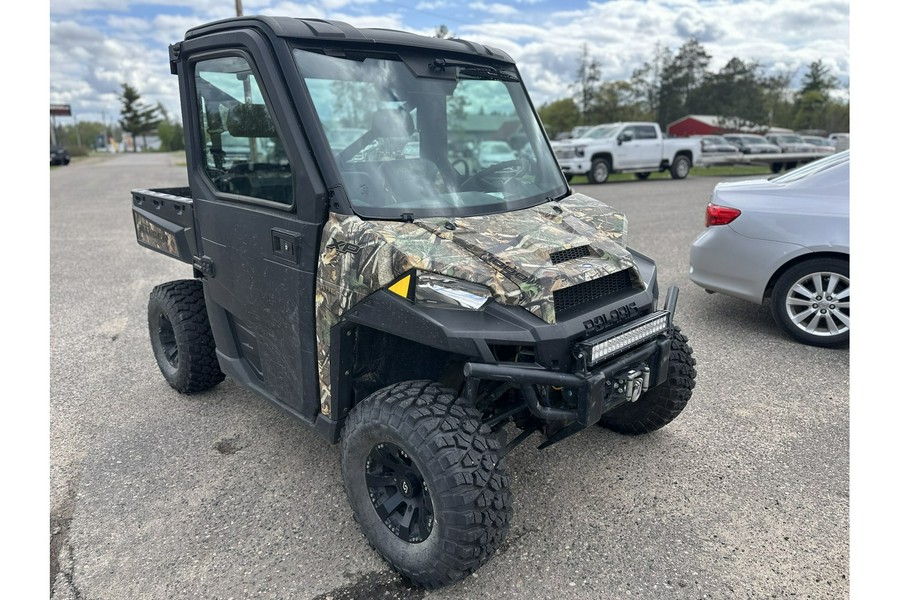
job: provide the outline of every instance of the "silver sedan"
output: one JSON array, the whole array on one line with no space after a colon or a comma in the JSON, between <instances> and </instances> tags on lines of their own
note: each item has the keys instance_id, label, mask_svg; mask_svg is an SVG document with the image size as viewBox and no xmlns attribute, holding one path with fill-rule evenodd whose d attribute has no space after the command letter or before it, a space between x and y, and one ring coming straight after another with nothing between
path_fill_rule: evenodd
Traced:
<instances>
[{"instance_id":1,"label":"silver sedan","mask_svg":"<svg viewBox=\"0 0 900 600\"><path fill-rule=\"evenodd\" d=\"M773 316L786 333L802 343L827 347L842 346L849 343L850 314L849 247L849 150L817 160L777 178L721 183L717 185L707 208L706 228L692 244L690 255L690 280L710 292L718 292L760 304L770 297Z\"/></svg>"}]
</instances>

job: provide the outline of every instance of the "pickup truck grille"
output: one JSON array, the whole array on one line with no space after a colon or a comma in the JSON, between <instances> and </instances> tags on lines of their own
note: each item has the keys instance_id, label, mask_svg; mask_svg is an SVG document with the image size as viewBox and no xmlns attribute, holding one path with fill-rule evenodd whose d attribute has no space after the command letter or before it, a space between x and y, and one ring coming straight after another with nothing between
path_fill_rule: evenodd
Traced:
<instances>
[{"instance_id":1,"label":"pickup truck grille","mask_svg":"<svg viewBox=\"0 0 900 600\"><path fill-rule=\"evenodd\" d=\"M607 276L558 290L554 292L554 306L557 317L568 311L583 305L601 300L618 292L632 288L631 278L628 269Z\"/></svg>"},{"instance_id":2,"label":"pickup truck grille","mask_svg":"<svg viewBox=\"0 0 900 600\"><path fill-rule=\"evenodd\" d=\"M575 158L575 154L573 149L555 149L554 151L557 158L560 159L568 159Z\"/></svg>"},{"instance_id":3,"label":"pickup truck grille","mask_svg":"<svg viewBox=\"0 0 900 600\"><path fill-rule=\"evenodd\" d=\"M557 264L565 262L590 255L590 247L586 245L550 253L550 257L552 264Z\"/></svg>"}]
</instances>

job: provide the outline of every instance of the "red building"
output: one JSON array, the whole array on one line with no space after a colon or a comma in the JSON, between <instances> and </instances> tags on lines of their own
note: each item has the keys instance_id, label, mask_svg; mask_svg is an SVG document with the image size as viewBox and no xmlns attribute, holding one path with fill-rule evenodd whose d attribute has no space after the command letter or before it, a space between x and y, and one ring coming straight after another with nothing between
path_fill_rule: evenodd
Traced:
<instances>
[{"instance_id":1,"label":"red building","mask_svg":"<svg viewBox=\"0 0 900 600\"><path fill-rule=\"evenodd\" d=\"M688 137L694 135L714 135L736 131L757 132L764 128L755 124L732 117L727 117L712 115L688 115L669 124L666 129L669 136L674 137Z\"/></svg>"}]
</instances>

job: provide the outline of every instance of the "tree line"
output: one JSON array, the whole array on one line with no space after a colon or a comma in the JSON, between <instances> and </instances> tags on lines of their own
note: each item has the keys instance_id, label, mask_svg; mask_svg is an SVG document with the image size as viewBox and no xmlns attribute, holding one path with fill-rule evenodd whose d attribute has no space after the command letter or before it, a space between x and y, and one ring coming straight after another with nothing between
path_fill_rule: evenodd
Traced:
<instances>
[{"instance_id":1,"label":"tree line","mask_svg":"<svg viewBox=\"0 0 900 600\"><path fill-rule=\"evenodd\" d=\"M603 80L600 62L583 45L576 78L571 87L571 96L543 104L538 111L551 139L577 126L622 121L655 121L664 128L674 121L691 114L716 115L735 120L736 126L755 125L802 130L849 131L849 103L835 98L832 93L840 87L838 80L820 59L807 66L799 91L790 88L797 71L766 75L758 62L733 57L717 73L709 69L711 57L697 39L691 38L675 52L657 43L652 58L633 71L630 80Z\"/></svg>"},{"instance_id":2,"label":"tree line","mask_svg":"<svg viewBox=\"0 0 900 600\"><path fill-rule=\"evenodd\" d=\"M67 147L73 156L85 155L90 151L106 146L109 140L122 140L124 133L130 134L134 142L132 150L137 152L140 147L147 149L147 135L155 132L160 141L160 151L176 151L185 149L183 127L180 121L172 117L161 103L150 105L144 102L138 90L127 83L123 83L118 98L121 104L120 119L115 123L105 123L86 121L56 126L56 138L59 144ZM102 140L102 145L96 142ZM143 143L139 147L139 140Z\"/></svg>"},{"instance_id":3,"label":"tree line","mask_svg":"<svg viewBox=\"0 0 900 600\"><path fill-rule=\"evenodd\" d=\"M657 43L652 58L633 71L629 80L603 80L599 61L584 44L570 96L543 104L538 111L547 133L553 138L578 126L620 121L655 121L663 127L689 114L718 115L729 119L729 124L783 127L798 130L849 131L849 103L835 98L832 93L839 88L839 81L820 60L808 64L799 91L789 88L797 73L788 71L767 76L759 63L732 57L718 73L710 70L711 57L696 38L691 38L675 52ZM56 127L56 139L76 155L93 147L97 139L121 139L123 131L132 134L137 152L139 137L146 144L146 135L155 130L163 151L184 150L184 131L180 121L172 118L161 104L147 105L134 87L124 82L118 98L122 104L118 124L83 122Z\"/></svg>"}]
</instances>

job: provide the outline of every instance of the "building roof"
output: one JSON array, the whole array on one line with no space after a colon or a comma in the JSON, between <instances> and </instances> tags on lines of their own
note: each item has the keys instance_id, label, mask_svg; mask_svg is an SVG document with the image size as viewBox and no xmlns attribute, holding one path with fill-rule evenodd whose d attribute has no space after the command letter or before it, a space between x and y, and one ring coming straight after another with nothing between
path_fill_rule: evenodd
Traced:
<instances>
[{"instance_id":1,"label":"building roof","mask_svg":"<svg viewBox=\"0 0 900 600\"><path fill-rule=\"evenodd\" d=\"M687 115L669 124L668 128L688 120L693 120L709 126L726 130L749 132L757 132L770 130L764 126L756 124L750 121L744 120L737 117L727 117L719 115L695 115Z\"/></svg>"}]
</instances>

